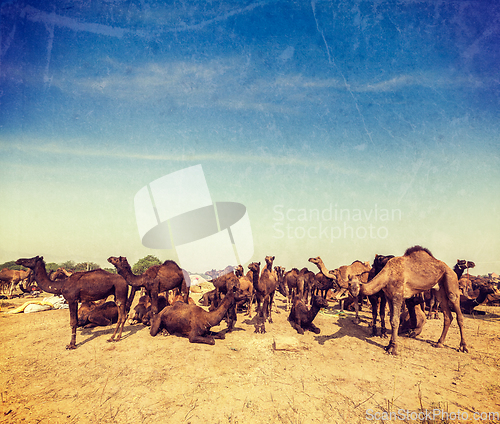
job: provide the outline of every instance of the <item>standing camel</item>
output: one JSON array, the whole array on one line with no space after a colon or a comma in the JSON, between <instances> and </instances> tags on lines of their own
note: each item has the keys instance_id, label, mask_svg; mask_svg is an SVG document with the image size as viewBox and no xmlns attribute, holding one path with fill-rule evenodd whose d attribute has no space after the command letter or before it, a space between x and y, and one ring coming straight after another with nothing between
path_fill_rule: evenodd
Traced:
<instances>
[{"instance_id":1,"label":"standing camel","mask_svg":"<svg viewBox=\"0 0 500 424\"><path fill-rule=\"evenodd\" d=\"M368 297L372 307L372 332L371 336L373 337L377 336L377 329L376 325L377 319L377 309L379 308L381 327L381 331L380 338L387 338L385 322L385 316L386 298L383 290L379 290L379 291ZM393 255L380 255L376 254L370 271L368 277L368 282L372 280L383 268L388 261L394 257Z\"/></svg>"},{"instance_id":2,"label":"standing camel","mask_svg":"<svg viewBox=\"0 0 500 424\"><path fill-rule=\"evenodd\" d=\"M390 354L397 355L397 340L401 309L403 301L418 293L429 289L439 283L438 295L444 314L444 323L442 333L435 347L442 347L453 318L450 308L450 303L457 316L461 339L459 351L468 352L464 334L464 321L460 306L460 299L457 274L447 265L433 256L430 251L418 245L408 249L403 256L390 259L379 274L366 284L360 284L359 280L355 277L351 279L349 286L352 295L371 295L383 289L389 303L392 332L390 341L385 350Z\"/></svg>"},{"instance_id":3,"label":"standing camel","mask_svg":"<svg viewBox=\"0 0 500 424\"><path fill-rule=\"evenodd\" d=\"M339 267L333 271L329 271L324 264L321 258L319 257L309 259L309 262L316 264L325 277L337 282L337 283L341 288L346 289L349 287L349 279L354 276L358 276L360 281L367 282L368 278L368 274L371 268L369 264L356 260L351 265ZM358 297L356 296L352 298L355 310L355 316L354 323L357 324L360 322L359 317L359 308Z\"/></svg>"},{"instance_id":4,"label":"standing camel","mask_svg":"<svg viewBox=\"0 0 500 424\"><path fill-rule=\"evenodd\" d=\"M158 314L158 297L159 293L176 288L183 294L184 303L188 303L189 292L186 281L190 280L186 272L186 278L183 271L174 261L170 260L165 261L162 265L155 265L150 267L143 273L139 275L134 275L126 257L109 257L108 262L115 266L118 272L134 290L144 287L151 300L151 310L153 315Z\"/></svg>"},{"instance_id":5,"label":"standing camel","mask_svg":"<svg viewBox=\"0 0 500 424\"><path fill-rule=\"evenodd\" d=\"M19 270L13 270L5 268L0 271L0 283L1 281L3 286L2 291L8 293L8 297L11 299L16 285L23 281L27 279L29 275L29 271Z\"/></svg>"},{"instance_id":6,"label":"standing camel","mask_svg":"<svg viewBox=\"0 0 500 424\"><path fill-rule=\"evenodd\" d=\"M259 277L260 266L260 262L254 262L248 265L248 267L252 272L255 297L257 301L257 324L255 324L255 333L265 333L265 322L266 318L272 324L271 312L271 308L275 291L277 286L277 278L275 272L272 271L272 264L274 260L274 256L266 256L266 262L267 266L262 270L262 273Z\"/></svg>"},{"instance_id":7,"label":"standing camel","mask_svg":"<svg viewBox=\"0 0 500 424\"><path fill-rule=\"evenodd\" d=\"M128 299L128 286L124 278L116 274L112 274L101 269L85 272L78 272L63 280L51 281L47 274L43 257L38 256L28 259L22 258L17 260L16 264L24 266L33 270L35 280L40 289L52 294L63 295L69 306L70 318L70 324L72 331L70 344L65 347L68 349L76 349L76 331L78 324L78 302L93 301L104 299L113 294L118 308L118 317L117 326L112 336L108 341L119 341L120 339L127 316L128 310L133 301L134 291Z\"/></svg>"}]
</instances>

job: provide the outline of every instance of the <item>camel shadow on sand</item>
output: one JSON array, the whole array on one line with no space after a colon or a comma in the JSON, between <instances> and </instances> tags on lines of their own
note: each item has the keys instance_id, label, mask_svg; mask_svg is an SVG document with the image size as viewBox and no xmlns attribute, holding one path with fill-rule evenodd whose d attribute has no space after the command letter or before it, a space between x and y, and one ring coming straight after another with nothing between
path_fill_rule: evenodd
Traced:
<instances>
[{"instance_id":1,"label":"camel shadow on sand","mask_svg":"<svg viewBox=\"0 0 500 424\"><path fill-rule=\"evenodd\" d=\"M371 332L371 327L363 325L371 322L360 315L360 323L356 324L353 322L354 316L350 315L339 315L338 320L334 325L336 325L340 328L335 332L329 335L318 335L313 337L320 345L324 345L327 341L342 338L346 336L350 337L354 337L362 341L373 345L379 348L386 348L389 338L382 338L377 336L373 337L370 336ZM390 335L389 332L386 334Z\"/></svg>"},{"instance_id":2,"label":"camel shadow on sand","mask_svg":"<svg viewBox=\"0 0 500 424\"><path fill-rule=\"evenodd\" d=\"M113 334L116 324L112 324L112 325L105 327L81 328L79 332L80 337L89 335L92 336L77 343L77 347L83 346L87 343L92 341L97 338L104 337L110 338ZM121 338L123 340L131 336L144 329L147 329L148 332L150 328L143 325L125 325Z\"/></svg>"}]
</instances>

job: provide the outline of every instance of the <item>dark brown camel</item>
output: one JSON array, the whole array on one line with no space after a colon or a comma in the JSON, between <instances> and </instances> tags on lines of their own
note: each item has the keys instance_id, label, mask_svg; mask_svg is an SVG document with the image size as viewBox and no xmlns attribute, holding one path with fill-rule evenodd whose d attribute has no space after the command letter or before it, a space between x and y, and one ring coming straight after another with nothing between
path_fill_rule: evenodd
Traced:
<instances>
[{"instance_id":1,"label":"dark brown camel","mask_svg":"<svg viewBox=\"0 0 500 424\"><path fill-rule=\"evenodd\" d=\"M100 302L84 301L80 306L78 310L78 327L90 328L98 326L106 326L118 322L118 307L115 302L111 301L105 302Z\"/></svg>"},{"instance_id":2,"label":"dark brown camel","mask_svg":"<svg viewBox=\"0 0 500 424\"><path fill-rule=\"evenodd\" d=\"M457 317L461 338L459 351L468 352L464 334L464 320L460 308L458 283L457 276L449 266L434 257L428 250L418 245L408 249L403 256L390 259L379 274L366 284L361 284L356 276L351 279L349 286L352 295L371 295L383 289L389 303L392 332L390 342L386 349L389 354L397 355L397 340L401 309L403 301L438 284L440 288L438 292L444 315L444 324L442 333L435 347L442 347L453 317L451 313L448 301L450 301Z\"/></svg>"},{"instance_id":3,"label":"dark brown camel","mask_svg":"<svg viewBox=\"0 0 500 424\"><path fill-rule=\"evenodd\" d=\"M298 294L302 299L304 292L304 282L303 278L299 280L299 271L297 268L293 268L285 273L284 272L283 279L283 283L286 295L287 300L286 307L286 312L292 308L293 300Z\"/></svg>"},{"instance_id":4,"label":"dark brown camel","mask_svg":"<svg viewBox=\"0 0 500 424\"><path fill-rule=\"evenodd\" d=\"M305 267L299 271L299 280L298 285L303 287L303 301L307 304L311 290L315 280L315 274L311 271L307 270L309 269ZM312 303L312 295L310 298L311 305Z\"/></svg>"},{"instance_id":5,"label":"dark brown camel","mask_svg":"<svg viewBox=\"0 0 500 424\"><path fill-rule=\"evenodd\" d=\"M253 279L254 291L257 302L257 322L255 325L255 333L265 333L265 322L266 318L271 324L272 322L271 312L274 295L277 285L277 276L272 270L272 264L274 260L275 256L266 256L266 266L262 271L261 275L259 277L260 266L260 262L254 262L248 265L248 268L253 272Z\"/></svg>"},{"instance_id":6,"label":"dark brown camel","mask_svg":"<svg viewBox=\"0 0 500 424\"><path fill-rule=\"evenodd\" d=\"M311 285L311 300L314 295L321 295L325 299L327 298L327 294L329 290L334 290L335 292L339 292L340 288L337 283L336 279L328 278L320 271L315 276L312 284Z\"/></svg>"},{"instance_id":7,"label":"dark brown camel","mask_svg":"<svg viewBox=\"0 0 500 424\"><path fill-rule=\"evenodd\" d=\"M320 309L328 307L328 301L320 296L312 296L312 306L308 309L304 300L297 296L294 298L294 302L290 313L288 319L292 327L300 334L304 334L304 330L308 330L318 334L320 333L320 329L312 323Z\"/></svg>"},{"instance_id":8,"label":"dark brown camel","mask_svg":"<svg viewBox=\"0 0 500 424\"><path fill-rule=\"evenodd\" d=\"M372 332L371 336L373 337L377 336L377 327L376 325L378 308L380 313L381 330L380 337L387 339L385 321L385 316L386 298L383 289L374 294L367 297L368 298L372 307ZM393 255L380 255L376 254L370 271L368 277L368 281L371 281L383 268L388 261L390 259L394 257Z\"/></svg>"},{"instance_id":9,"label":"dark brown camel","mask_svg":"<svg viewBox=\"0 0 500 424\"><path fill-rule=\"evenodd\" d=\"M72 334L70 344L65 347L68 349L76 349L76 331L78 323L78 302L93 301L104 299L111 295L114 295L119 314L117 326L112 336L108 341L119 341L120 339L127 316L128 311L133 300L134 292L128 298L128 286L124 278L116 274L112 274L101 269L85 272L78 272L73 274L65 280L52 281L48 278L43 257L36 256L30 259L21 258L16 261L17 265L22 265L33 270L35 280L40 289L52 294L63 295L69 306L70 318L70 325L72 330Z\"/></svg>"},{"instance_id":10,"label":"dark brown camel","mask_svg":"<svg viewBox=\"0 0 500 424\"><path fill-rule=\"evenodd\" d=\"M482 304L490 294L497 294L497 292L492 285L479 284L475 291L479 294L474 298L469 298L465 296L460 296L460 306L463 313L470 314L474 314L483 315L486 313L483 311L477 311L473 309Z\"/></svg>"},{"instance_id":11,"label":"dark brown camel","mask_svg":"<svg viewBox=\"0 0 500 424\"><path fill-rule=\"evenodd\" d=\"M151 310L153 314L157 314L159 310L158 305L158 297L159 293L178 288L183 295L186 303L188 302L189 291L187 287L186 277L188 279L187 272L185 277L183 271L174 261L170 260L165 261L162 265L155 265L150 267L143 273L139 275L134 275L126 257L109 257L108 262L115 266L118 272L134 290L144 287L148 296L151 298Z\"/></svg>"},{"instance_id":12,"label":"dark brown camel","mask_svg":"<svg viewBox=\"0 0 500 424\"><path fill-rule=\"evenodd\" d=\"M467 277L462 277L464 271L475 267L475 263L470 261L463 260L457 259L457 262L454 267L453 270L456 274L459 281L459 288L462 293L461 300L461 304L464 299L468 297L468 290L471 286L471 282L469 278L469 274L467 272ZM424 292L424 298L427 305L428 303L429 311L427 317L429 319L433 318L438 320L439 303L437 295L440 286L436 285L428 290Z\"/></svg>"},{"instance_id":13,"label":"dark brown camel","mask_svg":"<svg viewBox=\"0 0 500 424\"><path fill-rule=\"evenodd\" d=\"M230 288L219 307L215 311L208 312L199 306L182 302L177 302L170 306L165 307L161 312L152 318L150 332L151 336L156 336L162 327L170 334L188 337L190 343L203 343L211 345L215 345L215 338L224 339L225 333L211 333L209 328L219 325L222 320L227 314L228 310L234 306L235 301L234 290Z\"/></svg>"}]
</instances>

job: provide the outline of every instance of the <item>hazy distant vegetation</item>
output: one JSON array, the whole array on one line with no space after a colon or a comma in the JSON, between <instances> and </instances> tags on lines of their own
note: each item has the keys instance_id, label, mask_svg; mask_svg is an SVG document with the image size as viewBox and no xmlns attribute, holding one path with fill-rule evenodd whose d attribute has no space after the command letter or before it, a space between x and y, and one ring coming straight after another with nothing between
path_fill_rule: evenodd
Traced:
<instances>
[{"instance_id":1,"label":"hazy distant vegetation","mask_svg":"<svg viewBox=\"0 0 500 424\"><path fill-rule=\"evenodd\" d=\"M66 261L61 263L49 262L46 263L46 268L47 272L54 271L60 267L72 272L96 270L102 267L98 264L93 262L83 262L77 263L71 260ZM153 255L149 255L139 260L132 266L132 269L135 274L139 274L144 272L151 266L164 263L159 259ZM15 263L15 259L4 263L0 265L0 269L8 268L14 270L25 269L25 268ZM111 267L101 268L112 273L116 273L116 268L112 266Z\"/></svg>"}]
</instances>

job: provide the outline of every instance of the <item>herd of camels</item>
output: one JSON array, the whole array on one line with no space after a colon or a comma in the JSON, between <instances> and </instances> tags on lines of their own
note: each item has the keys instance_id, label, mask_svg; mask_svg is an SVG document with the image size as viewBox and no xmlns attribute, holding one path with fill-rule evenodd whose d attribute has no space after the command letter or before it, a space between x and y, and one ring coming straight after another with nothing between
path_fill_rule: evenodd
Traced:
<instances>
[{"instance_id":1,"label":"herd of camels","mask_svg":"<svg viewBox=\"0 0 500 424\"><path fill-rule=\"evenodd\" d=\"M275 256L267 256L262 271L259 262L251 262L245 275L242 265L222 271L208 271L215 289L202 297L202 305L211 305L209 310L198 305L189 297L191 285L188 275L174 261L168 260L161 265L154 265L138 276L134 274L125 257L111 257L107 260L117 269L117 275L100 269L84 272L76 272L61 279L52 280L47 273L43 257L21 258L15 263L30 269L34 280L40 289L46 292L64 296L69 306L71 333L71 339L67 349L76 349L77 328L85 324L91 326L118 323L109 341L119 341L127 318L133 314L135 320L150 325L150 334L154 336L163 329L169 333L188 337L190 342L214 344L214 338L224 338L225 333L233 329L238 309L246 305L246 315L250 315L256 301L255 333L265 333L265 321L272 323L271 315L274 295L277 290L287 298L288 322L302 335L305 329L319 334L320 329L312 323L320 309L328 307L326 292L331 288L340 298L343 294L353 301L358 322L358 299L367 295L372 305L372 335L376 335L377 308L381 308L381 337L385 336L384 306L389 303L391 335L386 351L395 356L398 352L398 336L402 309L406 308L410 317L411 328L417 328L417 318L414 297L433 288L444 316L442 333L435 346L442 348L453 318L452 311L456 314L460 335L459 351L468 352L464 331L464 318L461 311L458 279L468 264L459 260L454 270L442 261L435 258L430 251L420 246L414 246L398 257L377 255L372 265L358 261L332 271L328 270L320 257L308 259L320 269L316 274L304 268L299 271L296 267L286 273L283 267L273 266ZM130 312L136 291L142 288L144 293L134 310ZM210 331L211 327L218 326L224 318L229 329L216 333ZM164 293L170 292L178 295L169 299ZM111 294L116 301L104 303Z\"/></svg>"}]
</instances>

